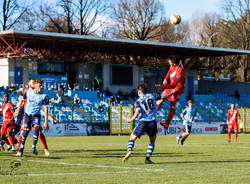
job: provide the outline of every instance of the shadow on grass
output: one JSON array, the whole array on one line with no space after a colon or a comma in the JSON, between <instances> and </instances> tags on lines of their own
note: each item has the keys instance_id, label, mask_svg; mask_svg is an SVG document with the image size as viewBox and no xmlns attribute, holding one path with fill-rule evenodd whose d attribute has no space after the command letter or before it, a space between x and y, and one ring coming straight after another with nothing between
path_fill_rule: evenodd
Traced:
<instances>
[{"instance_id":1,"label":"shadow on grass","mask_svg":"<svg viewBox=\"0 0 250 184\"><path fill-rule=\"evenodd\" d=\"M74 157L83 158L110 158L112 157L117 158L122 157L127 153L126 149L107 149L99 150L101 149L96 150L82 149L76 149L74 150L55 150L51 153L54 154L59 154L64 153L66 154L62 156L65 158L73 156L71 155L67 155L67 153L74 154L74 153L81 154L83 155L74 155ZM203 153L199 152L181 153L156 153L152 154L157 157L185 157L186 155L191 156L198 156L202 155L204 156L208 156ZM146 153L146 149L136 149L133 153L133 157L145 157Z\"/></svg>"},{"instance_id":2,"label":"shadow on grass","mask_svg":"<svg viewBox=\"0 0 250 184\"><path fill-rule=\"evenodd\" d=\"M250 160L228 160L220 161L211 160L207 161L181 161L177 162L179 161L175 162L158 162L154 164L183 164L202 163L200 164L205 163L210 163L214 164L223 163L239 163L246 162L246 163L250 162Z\"/></svg>"},{"instance_id":3,"label":"shadow on grass","mask_svg":"<svg viewBox=\"0 0 250 184\"><path fill-rule=\"evenodd\" d=\"M73 150L53 150L53 153L73 153L88 152L94 152L92 153L99 152L107 152L122 151L127 151L124 149L110 149L96 150L92 150L80 149L77 149Z\"/></svg>"}]
</instances>

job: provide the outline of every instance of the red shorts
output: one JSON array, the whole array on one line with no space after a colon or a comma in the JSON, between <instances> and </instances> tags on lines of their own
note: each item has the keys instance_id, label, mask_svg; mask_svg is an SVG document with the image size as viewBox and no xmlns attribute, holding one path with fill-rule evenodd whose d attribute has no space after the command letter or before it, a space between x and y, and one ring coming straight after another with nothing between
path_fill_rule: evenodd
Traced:
<instances>
[{"instance_id":1,"label":"red shorts","mask_svg":"<svg viewBox=\"0 0 250 184\"><path fill-rule=\"evenodd\" d=\"M236 123L230 123L232 124L228 124L228 129L231 129L232 131L232 129L237 131L238 129L238 124Z\"/></svg>"},{"instance_id":2,"label":"red shorts","mask_svg":"<svg viewBox=\"0 0 250 184\"><path fill-rule=\"evenodd\" d=\"M175 103L179 101L180 97L183 92L183 90L177 90L176 92L170 96L167 100L172 102L176 102ZM174 90L175 90L177 89L166 89L162 92L162 96L166 95L170 93Z\"/></svg>"},{"instance_id":3,"label":"red shorts","mask_svg":"<svg viewBox=\"0 0 250 184\"><path fill-rule=\"evenodd\" d=\"M12 131L14 127L14 123L11 123L11 126L7 127L6 125L7 125L9 121L7 122L3 122L2 126L1 127L1 134L7 134L8 131Z\"/></svg>"}]
</instances>

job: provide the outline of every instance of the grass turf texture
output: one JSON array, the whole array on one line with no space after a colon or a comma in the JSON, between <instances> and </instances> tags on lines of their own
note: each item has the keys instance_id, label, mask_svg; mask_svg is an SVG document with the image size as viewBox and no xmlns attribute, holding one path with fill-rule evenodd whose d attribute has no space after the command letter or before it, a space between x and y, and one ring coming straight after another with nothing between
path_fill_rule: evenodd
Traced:
<instances>
[{"instance_id":1,"label":"grass turf texture","mask_svg":"<svg viewBox=\"0 0 250 184\"><path fill-rule=\"evenodd\" d=\"M151 159L157 164L145 165L144 162L149 139L146 135L136 141L134 150L132 155L126 164L122 164L122 159L126 152L126 146L129 136L107 136L61 137L48 137L47 139L51 156L45 157L41 143L38 143L38 149L39 153L37 156L32 154L31 149L32 139L28 138L23 157L19 159L12 154L7 152L0 152L0 179L1 183L51 183L55 184L68 183L127 183L131 184L142 183L176 183L180 184L215 183L250 183L250 134L239 134L238 143L226 143L227 135L191 135L186 141L184 146L177 145L175 138L177 136L158 136L156 142L156 147Z\"/></svg>"}]
</instances>

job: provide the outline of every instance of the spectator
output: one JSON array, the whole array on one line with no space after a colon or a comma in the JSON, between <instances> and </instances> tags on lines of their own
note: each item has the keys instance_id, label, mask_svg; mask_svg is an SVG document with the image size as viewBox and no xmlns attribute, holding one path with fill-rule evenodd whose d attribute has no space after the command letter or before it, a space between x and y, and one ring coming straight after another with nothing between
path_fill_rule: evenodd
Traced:
<instances>
[{"instance_id":1,"label":"spectator","mask_svg":"<svg viewBox=\"0 0 250 184\"><path fill-rule=\"evenodd\" d=\"M123 96L123 93L120 89L117 93L117 96Z\"/></svg>"},{"instance_id":2,"label":"spectator","mask_svg":"<svg viewBox=\"0 0 250 184\"><path fill-rule=\"evenodd\" d=\"M11 93L14 93L15 91L15 87L13 83L12 83L8 90L10 94Z\"/></svg>"},{"instance_id":3,"label":"spectator","mask_svg":"<svg viewBox=\"0 0 250 184\"><path fill-rule=\"evenodd\" d=\"M93 80L92 83L93 87L95 91L99 89L100 82L97 76L98 75L95 75Z\"/></svg>"},{"instance_id":4,"label":"spectator","mask_svg":"<svg viewBox=\"0 0 250 184\"><path fill-rule=\"evenodd\" d=\"M137 95L136 89L133 89L130 93L130 97L133 99L138 96Z\"/></svg>"},{"instance_id":5,"label":"spectator","mask_svg":"<svg viewBox=\"0 0 250 184\"><path fill-rule=\"evenodd\" d=\"M98 107L99 112L103 112L104 110L104 108L102 104L101 103Z\"/></svg>"},{"instance_id":6,"label":"spectator","mask_svg":"<svg viewBox=\"0 0 250 184\"><path fill-rule=\"evenodd\" d=\"M238 99L240 99L240 95L238 91L236 89L235 94L236 95L234 95L236 99L240 100Z\"/></svg>"},{"instance_id":7,"label":"spectator","mask_svg":"<svg viewBox=\"0 0 250 184\"><path fill-rule=\"evenodd\" d=\"M128 92L126 92L123 97L124 100L129 100L129 97Z\"/></svg>"},{"instance_id":8,"label":"spectator","mask_svg":"<svg viewBox=\"0 0 250 184\"><path fill-rule=\"evenodd\" d=\"M49 89L50 90L54 90L54 86L52 84Z\"/></svg>"},{"instance_id":9,"label":"spectator","mask_svg":"<svg viewBox=\"0 0 250 184\"><path fill-rule=\"evenodd\" d=\"M117 104L122 104L122 101L119 95L118 94L116 101Z\"/></svg>"},{"instance_id":10,"label":"spectator","mask_svg":"<svg viewBox=\"0 0 250 184\"><path fill-rule=\"evenodd\" d=\"M186 97L186 101L192 100L193 99L192 96L192 92L189 92L187 96Z\"/></svg>"},{"instance_id":11,"label":"spectator","mask_svg":"<svg viewBox=\"0 0 250 184\"><path fill-rule=\"evenodd\" d=\"M115 105L116 102L114 97L113 94L110 98L110 105Z\"/></svg>"},{"instance_id":12,"label":"spectator","mask_svg":"<svg viewBox=\"0 0 250 184\"><path fill-rule=\"evenodd\" d=\"M56 103L62 103L62 101L61 97L58 93L56 94L57 98L55 102Z\"/></svg>"},{"instance_id":13,"label":"spectator","mask_svg":"<svg viewBox=\"0 0 250 184\"><path fill-rule=\"evenodd\" d=\"M74 100L74 104L79 104L81 101L78 95L76 94L75 93Z\"/></svg>"},{"instance_id":14,"label":"spectator","mask_svg":"<svg viewBox=\"0 0 250 184\"><path fill-rule=\"evenodd\" d=\"M106 96L112 96L112 94L109 90L108 87L104 92Z\"/></svg>"},{"instance_id":15,"label":"spectator","mask_svg":"<svg viewBox=\"0 0 250 184\"><path fill-rule=\"evenodd\" d=\"M72 94L71 86L70 88L69 86L67 93L68 98L71 98Z\"/></svg>"}]
</instances>

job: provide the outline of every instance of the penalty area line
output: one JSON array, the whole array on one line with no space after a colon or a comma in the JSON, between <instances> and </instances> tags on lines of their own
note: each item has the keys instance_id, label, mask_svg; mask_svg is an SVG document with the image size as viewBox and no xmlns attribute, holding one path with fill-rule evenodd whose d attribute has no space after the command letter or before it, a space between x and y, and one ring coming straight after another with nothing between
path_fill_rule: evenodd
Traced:
<instances>
[{"instance_id":1,"label":"penalty area line","mask_svg":"<svg viewBox=\"0 0 250 184\"><path fill-rule=\"evenodd\" d=\"M163 172L166 170L162 169L154 169L142 168L128 167L112 166L103 165L87 164L83 164L79 163L77 164L61 162L54 162L38 160L26 160L29 162L45 163L50 164L60 165L77 166L91 167L104 168L111 168L118 169L133 170L137 170L151 172Z\"/></svg>"}]
</instances>

